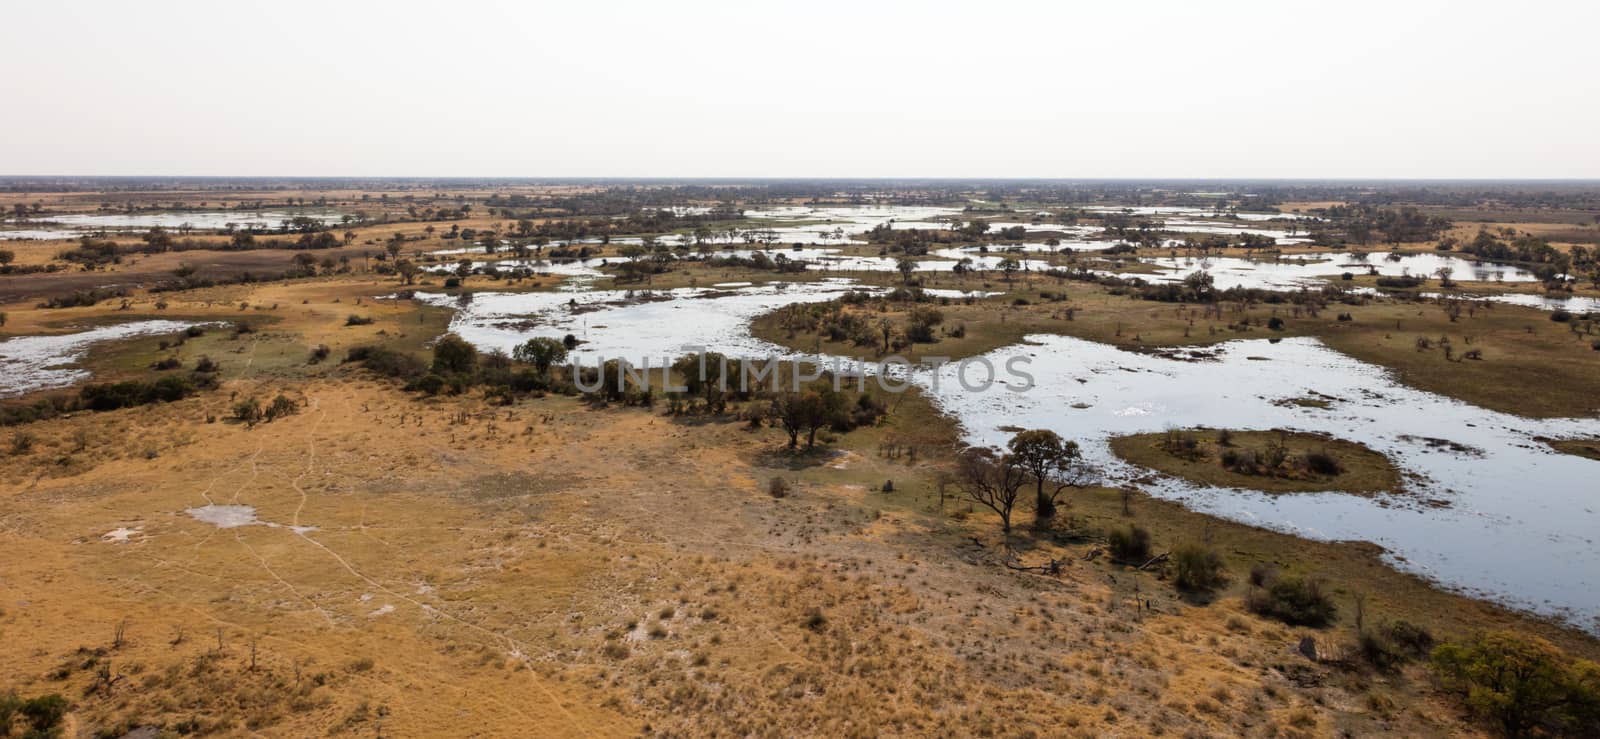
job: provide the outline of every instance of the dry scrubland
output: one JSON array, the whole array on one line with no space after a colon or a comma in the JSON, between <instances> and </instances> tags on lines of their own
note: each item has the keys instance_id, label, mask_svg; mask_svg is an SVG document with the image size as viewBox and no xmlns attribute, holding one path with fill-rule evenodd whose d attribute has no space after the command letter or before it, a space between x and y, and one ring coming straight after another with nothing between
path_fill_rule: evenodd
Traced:
<instances>
[{"instance_id":1,"label":"dry scrubland","mask_svg":"<svg viewBox=\"0 0 1600 739\"><path fill-rule=\"evenodd\" d=\"M1102 487L1071 491L1052 531L1019 526L1009 567L994 515L962 499L950 476L956 429L916 394L896 402L883 425L833 437L816 452L786 453L782 430L750 427L734 414L667 416L658 409L594 408L560 395L489 406L479 394L423 398L338 359L352 346L379 343L422 356L447 326L450 312L387 299L397 281L363 273L171 293L84 308L34 309L31 296L8 292L6 334L31 334L150 317L250 323L256 331L237 335L221 325L168 350L153 336L96 346L85 361L100 381L151 376L150 363L175 355L189 368L203 355L221 363L220 387L177 402L33 422L27 449L0 450L0 693L67 698L66 735L116 735L146 725L175 734L577 736L665 735L1322 736L1384 732L1412 736L1470 735L1482 730L1417 662L1382 671L1362 660L1355 627L1406 619L1447 640L1498 627L1541 636L1578 656L1600 656L1593 638L1442 590L1385 566L1371 544L1313 542L1192 513L1173 503ZM1393 368L1406 383L1502 410L1540 417L1600 411L1600 352L1543 313L1500 306L1449 316L1441 304L1377 301L1307 314L1287 305L1223 305L1221 314L1113 295L1101 286L1028 277L931 275L927 286L1007 289L1006 297L945 305L937 343L914 344L905 355L972 356L1040 332L1072 335L1134 349L1309 334L1361 359ZM1328 627L1292 626L1252 613L1252 568L1324 582L1340 618ZM1211 594L1180 593L1159 557L1189 545L1215 550L1230 576ZM1394 470L1372 452L1333 440L1292 439L1296 454L1328 447L1360 489L1388 489ZM131 280L204 259L288 258L289 254L190 252L143 257L108 273L60 273L49 280ZM786 325L782 312L757 319L757 335L801 348L875 357L874 352ZM649 288L775 278L773 272L692 267L652 277ZM238 399L293 400L297 413L253 426L229 418ZM220 529L185 512L205 504L254 506L255 524ZM1110 543L1136 526L1150 536L1149 556L1116 558ZM1124 454L1161 468L1162 438L1120 440ZM850 306L904 327L911 304ZM553 281L494 282L472 276L467 289L550 289ZM352 249L378 251L373 244L405 226L366 226ZM1233 445L1259 447L1272 439L1256 432L1234 434ZM1208 455L1221 453L1214 431L1196 439ZM317 345L329 347L328 361L307 362ZM1297 649L1306 636L1316 643L1316 660ZM1484 359L1455 361L1470 346Z\"/></svg>"},{"instance_id":2,"label":"dry scrubland","mask_svg":"<svg viewBox=\"0 0 1600 739\"><path fill-rule=\"evenodd\" d=\"M158 724L172 730L283 735L514 735L987 733L1325 736L1348 730L1444 735L1470 726L1416 666L1390 674L1328 663L1350 653L1351 627L1294 628L1250 614L1242 605L1249 566L1264 562L1334 583L1345 611L1359 591L1369 616L1417 618L1443 635L1498 625L1535 630L1578 652L1594 652L1588 639L1437 590L1382 566L1369 546L1317 544L1191 514L1174 505L1098 489L1072 495L1060 533L1017 535L1023 564L1066 563L1057 577L1003 568L993 518L950 496L941 515L936 483L954 431L917 397L901 402L884 427L843 435L827 452L789 457L777 429L750 430L736 419L672 418L640 409L594 410L561 396L490 408L474 397L415 399L349 365L305 363L311 346L345 347L380 339L417 351L444 327L444 313L370 298L393 285L332 278L185 294L160 314L257 322L257 332L236 337L218 328L177 350L187 363L203 352L223 363L223 388L175 403L33 423L33 449L6 461L0 504L4 638L0 673L19 694L62 693L75 705L67 720L84 732ZM1103 534L1133 522L1151 532L1157 550L1208 539L1223 550L1234 580L1208 604L1178 595L1158 572L1108 561ZM232 398L280 393L300 402L299 414L251 427L226 420ZM96 350L88 363L110 379L164 355L151 336ZM106 318L106 308L13 312L9 328L29 330ZM255 506L260 524L220 529L183 512L206 504ZM1325 662L1312 662L1294 650L1303 635L1315 637ZM787 498L768 495L772 476L791 481ZM156 313L144 298L115 318ZM344 326L351 311L378 319L369 326Z\"/></svg>"}]
</instances>

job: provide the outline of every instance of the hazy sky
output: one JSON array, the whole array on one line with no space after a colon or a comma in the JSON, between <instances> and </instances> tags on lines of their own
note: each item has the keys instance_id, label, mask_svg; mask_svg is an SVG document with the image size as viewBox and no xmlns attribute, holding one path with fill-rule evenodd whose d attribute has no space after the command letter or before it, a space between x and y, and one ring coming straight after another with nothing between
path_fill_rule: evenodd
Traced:
<instances>
[{"instance_id":1,"label":"hazy sky","mask_svg":"<svg viewBox=\"0 0 1600 739\"><path fill-rule=\"evenodd\" d=\"M1600 177L1600 2L1219 2L998 0L958 2L711 1L422 2L42 0L7 4L0 16L0 174L999 177Z\"/></svg>"}]
</instances>

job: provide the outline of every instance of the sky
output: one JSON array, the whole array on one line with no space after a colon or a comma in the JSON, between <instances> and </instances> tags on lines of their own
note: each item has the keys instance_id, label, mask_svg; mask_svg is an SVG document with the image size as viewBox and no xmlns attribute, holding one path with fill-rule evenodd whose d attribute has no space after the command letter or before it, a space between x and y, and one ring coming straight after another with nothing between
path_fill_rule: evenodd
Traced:
<instances>
[{"instance_id":1,"label":"sky","mask_svg":"<svg viewBox=\"0 0 1600 739\"><path fill-rule=\"evenodd\" d=\"M1600 2L1347 1L1342 3L990 0L979 2L630 0L387 2L51 0L9 4L0 15L0 175L227 175L250 176L1271 178L1600 178Z\"/></svg>"}]
</instances>

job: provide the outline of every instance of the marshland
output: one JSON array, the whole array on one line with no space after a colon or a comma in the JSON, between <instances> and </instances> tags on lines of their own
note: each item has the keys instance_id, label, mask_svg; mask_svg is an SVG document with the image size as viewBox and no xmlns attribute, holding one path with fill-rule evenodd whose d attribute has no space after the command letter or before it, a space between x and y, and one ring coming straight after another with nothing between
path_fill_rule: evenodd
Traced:
<instances>
[{"instance_id":1,"label":"marshland","mask_svg":"<svg viewBox=\"0 0 1600 739\"><path fill-rule=\"evenodd\" d=\"M1539 730L1583 733L1599 626L1592 442L1600 437L1600 188L1496 190L1497 209L1458 215L1483 195L1439 183L1423 198L1378 186L1212 183L1202 196L1177 183L835 182L621 185L494 180L393 180L379 188L251 181L50 190L9 180L1 284L5 631L21 645L0 661L19 711L62 698L61 723L89 733L454 733L466 716L493 734L1106 733L1442 734L1494 730L1496 717L1471 701L1472 661L1536 653L1579 704L1539 707ZM744 386L735 380L771 362L782 382Z\"/></svg>"}]
</instances>

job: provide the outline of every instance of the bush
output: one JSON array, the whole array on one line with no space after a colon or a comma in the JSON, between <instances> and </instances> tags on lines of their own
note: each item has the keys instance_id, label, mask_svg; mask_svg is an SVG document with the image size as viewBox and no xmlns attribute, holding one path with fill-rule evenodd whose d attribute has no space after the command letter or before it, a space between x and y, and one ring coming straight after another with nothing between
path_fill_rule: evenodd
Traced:
<instances>
[{"instance_id":1,"label":"bush","mask_svg":"<svg viewBox=\"0 0 1600 739\"><path fill-rule=\"evenodd\" d=\"M1538 733L1568 734L1574 736L1600 736L1600 664L1573 658L1543 639L1502 631L1480 634L1465 643L1445 643L1432 652L1432 665L1444 688L1461 696L1470 712L1494 723L1508 736L1521 736Z\"/></svg>"},{"instance_id":2,"label":"bush","mask_svg":"<svg viewBox=\"0 0 1600 739\"><path fill-rule=\"evenodd\" d=\"M790 485L788 481L781 477L774 476L769 480L768 489L769 495L774 498L786 498L790 491Z\"/></svg>"},{"instance_id":3,"label":"bush","mask_svg":"<svg viewBox=\"0 0 1600 739\"><path fill-rule=\"evenodd\" d=\"M1135 525L1131 525L1125 529L1114 529L1108 535L1108 547L1113 557L1120 561L1138 561L1142 562L1149 559L1150 553L1150 537L1148 531Z\"/></svg>"},{"instance_id":4,"label":"bush","mask_svg":"<svg viewBox=\"0 0 1600 739\"><path fill-rule=\"evenodd\" d=\"M215 373L220 371L220 365L207 356L203 355L197 361L194 370L195 372L206 374Z\"/></svg>"},{"instance_id":5,"label":"bush","mask_svg":"<svg viewBox=\"0 0 1600 739\"><path fill-rule=\"evenodd\" d=\"M426 364L415 356L380 346L358 346L350 349L344 362L362 362L366 369L382 376L409 380L420 377L428 370Z\"/></svg>"},{"instance_id":6,"label":"bush","mask_svg":"<svg viewBox=\"0 0 1600 739\"><path fill-rule=\"evenodd\" d=\"M419 379L416 383L416 388L422 392L430 396L437 395L444 390L447 381L439 375L431 373Z\"/></svg>"},{"instance_id":7,"label":"bush","mask_svg":"<svg viewBox=\"0 0 1600 739\"><path fill-rule=\"evenodd\" d=\"M1304 460L1306 469L1315 474L1330 476L1341 474L1344 470L1338 460L1331 454L1325 450L1306 452Z\"/></svg>"},{"instance_id":8,"label":"bush","mask_svg":"<svg viewBox=\"0 0 1600 739\"><path fill-rule=\"evenodd\" d=\"M1425 628L1403 620L1381 624L1371 630L1363 630L1358 636L1358 647L1364 659L1377 670L1390 671L1405 663L1428 655L1434 645L1433 635Z\"/></svg>"},{"instance_id":9,"label":"bush","mask_svg":"<svg viewBox=\"0 0 1600 739\"><path fill-rule=\"evenodd\" d=\"M1426 280L1422 278L1413 276L1385 276L1377 278L1376 283L1378 287L1391 288L1413 288L1422 285Z\"/></svg>"},{"instance_id":10,"label":"bush","mask_svg":"<svg viewBox=\"0 0 1600 739\"><path fill-rule=\"evenodd\" d=\"M432 368L435 373L446 374L468 374L475 370L478 362L478 354L476 348L456 334L448 333L438 339L434 346Z\"/></svg>"},{"instance_id":11,"label":"bush","mask_svg":"<svg viewBox=\"0 0 1600 739\"><path fill-rule=\"evenodd\" d=\"M59 735L59 724L67 712L68 702L56 693L23 701L15 710L26 719L29 730L24 733L24 737L50 737Z\"/></svg>"},{"instance_id":12,"label":"bush","mask_svg":"<svg viewBox=\"0 0 1600 739\"><path fill-rule=\"evenodd\" d=\"M1270 330L1281 331L1285 328L1285 323L1281 318L1274 316L1269 318L1267 326Z\"/></svg>"},{"instance_id":13,"label":"bush","mask_svg":"<svg viewBox=\"0 0 1600 739\"><path fill-rule=\"evenodd\" d=\"M286 417L297 412L298 408L298 404L291 399L279 393L268 406L264 413L265 419L270 422L279 418Z\"/></svg>"},{"instance_id":14,"label":"bush","mask_svg":"<svg viewBox=\"0 0 1600 739\"><path fill-rule=\"evenodd\" d=\"M253 397L235 403L232 410L234 418L242 423L253 424L262 418L262 409L258 400Z\"/></svg>"},{"instance_id":15,"label":"bush","mask_svg":"<svg viewBox=\"0 0 1600 739\"><path fill-rule=\"evenodd\" d=\"M1550 314L1550 321L1561 323L1566 323L1572 321L1573 315L1569 311L1562 309L1557 309Z\"/></svg>"},{"instance_id":16,"label":"bush","mask_svg":"<svg viewBox=\"0 0 1600 739\"><path fill-rule=\"evenodd\" d=\"M157 361L152 365L153 369L160 371L164 371L182 368L182 361L175 357L168 357Z\"/></svg>"},{"instance_id":17,"label":"bush","mask_svg":"<svg viewBox=\"0 0 1600 739\"><path fill-rule=\"evenodd\" d=\"M1229 579L1222 556L1214 550L1192 545L1187 545L1178 549L1173 553L1172 560L1174 571L1174 585L1181 590L1198 593L1210 592L1226 585Z\"/></svg>"},{"instance_id":18,"label":"bush","mask_svg":"<svg viewBox=\"0 0 1600 739\"><path fill-rule=\"evenodd\" d=\"M28 454L32 449L35 443L34 437L26 432L20 431L13 434L10 444L10 454L14 456L20 456Z\"/></svg>"},{"instance_id":19,"label":"bush","mask_svg":"<svg viewBox=\"0 0 1600 739\"><path fill-rule=\"evenodd\" d=\"M196 384L188 378L177 376L166 376L152 383L135 380L116 383L87 385L80 390L79 401L81 405L95 411L106 411L158 402L171 402L187 397L196 391ZM215 383L208 379L207 385Z\"/></svg>"},{"instance_id":20,"label":"bush","mask_svg":"<svg viewBox=\"0 0 1600 739\"><path fill-rule=\"evenodd\" d=\"M310 364L317 364L327 359L331 352L330 347L320 344L313 348L310 354L309 361Z\"/></svg>"},{"instance_id":21,"label":"bush","mask_svg":"<svg viewBox=\"0 0 1600 739\"><path fill-rule=\"evenodd\" d=\"M373 324L375 319L369 317L365 317L355 314L349 314L346 320L346 326L361 326Z\"/></svg>"},{"instance_id":22,"label":"bush","mask_svg":"<svg viewBox=\"0 0 1600 739\"><path fill-rule=\"evenodd\" d=\"M1274 578L1265 587L1253 590L1246 599L1246 605L1251 611L1260 615L1276 619L1290 625L1321 627L1333 622L1337 614L1337 609L1330 596L1323 592L1320 581L1295 578Z\"/></svg>"}]
</instances>

